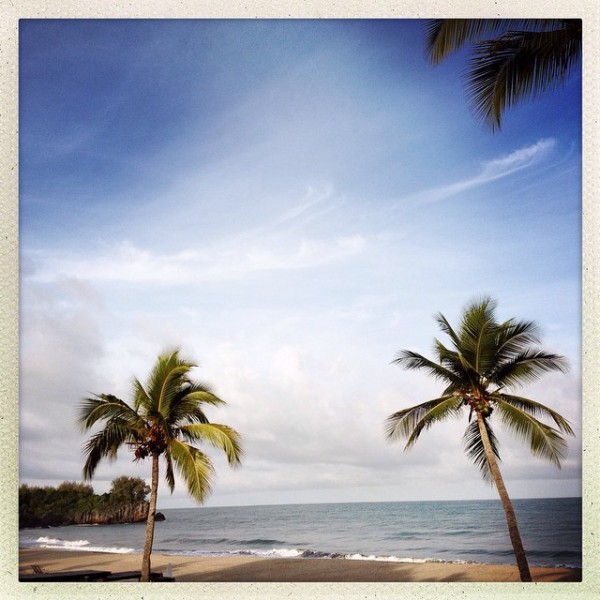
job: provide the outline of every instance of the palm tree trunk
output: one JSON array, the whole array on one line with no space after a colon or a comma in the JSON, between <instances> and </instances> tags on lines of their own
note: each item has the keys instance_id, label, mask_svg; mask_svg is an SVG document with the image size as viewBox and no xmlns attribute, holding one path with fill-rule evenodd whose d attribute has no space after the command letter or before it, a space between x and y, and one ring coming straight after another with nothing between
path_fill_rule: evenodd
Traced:
<instances>
[{"instance_id":1,"label":"palm tree trunk","mask_svg":"<svg viewBox=\"0 0 600 600\"><path fill-rule=\"evenodd\" d=\"M521 581L526 582L531 582L532 578L518 528L515 514L491 445L484 419L481 413L477 411L477 416L479 429L485 451L486 456L494 482L498 491L505 513L510 537L515 555L520 575Z\"/></svg>"},{"instance_id":2,"label":"palm tree trunk","mask_svg":"<svg viewBox=\"0 0 600 600\"><path fill-rule=\"evenodd\" d=\"M159 468L159 458L158 454L152 454L152 473L149 506L149 511L147 519L146 534L145 542L142 561L141 582L150 582L151 563L150 559L153 545L154 529L157 499Z\"/></svg>"}]
</instances>

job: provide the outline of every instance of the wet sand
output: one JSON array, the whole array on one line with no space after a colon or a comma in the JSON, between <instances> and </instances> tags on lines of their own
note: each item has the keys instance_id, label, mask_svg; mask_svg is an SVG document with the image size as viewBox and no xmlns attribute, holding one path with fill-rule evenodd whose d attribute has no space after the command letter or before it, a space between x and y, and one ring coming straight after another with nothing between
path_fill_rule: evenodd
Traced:
<instances>
[{"instance_id":1,"label":"wet sand","mask_svg":"<svg viewBox=\"0 0 600 600\"><path fill-rule=\"evenodd\" d=\"M229 557L195 557L152 554L152 570L165 573L170 570L177 582L520 582L517 566L499 565L439 563L407 563L329 559L260 558L239 556ZM19 549L19 573L32 574L32 565L38 565L46 572L95 569L115 572L139 570L141 566L141 555L52 550L48 549ZM581 569L531 567L534 582L581 582Z\"/></svg>"}]
</instances>

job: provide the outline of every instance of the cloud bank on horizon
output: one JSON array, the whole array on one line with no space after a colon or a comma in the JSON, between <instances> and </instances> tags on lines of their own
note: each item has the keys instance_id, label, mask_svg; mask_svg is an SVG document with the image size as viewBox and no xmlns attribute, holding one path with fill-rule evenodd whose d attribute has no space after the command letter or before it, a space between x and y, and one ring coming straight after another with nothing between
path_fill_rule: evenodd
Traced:
<instances>
[{"instance_id":1,"label":"cloud bank on horizon","mask_svg":"<svg viewBox=\"0 0 600 600\"><path fill-rule=\"evenodd\" d=\"M499 300L499 316L537 320L544 331L544 347L565 355L572 365L568 375L549 375L522 392L561 411L578 432L561 471L534 459L517 439L501 435L502 467L512 496L578 496L581 485L580 249L581 245L581 80L574 77L562 91L509 112L500 135L483 130L468 112L457 62L433 68L424 58L421 21L135 21L22 21L20 29L21 165L21 338L20 481L41 485L81 479L83 437L74 422L80 399L90 393L113 393L127 400L134 375L144 381L157 353L174 346L200 364L197 377L210 383L229 406L209 413L211 419L228 423L244 434L245 458L242 468L232 472L217 458L218 479L209 504L438 499L495 496L463 454L461 437L467 423L458 421L430 430L409 454L384 440L383 421L392 412L436 395L436 383L389 364L398 350L406 347L428 354L437 333L432 315L441 311L453 322L469 299L486 294ZM146 467L125 454L99 468L93 487L102 492L121 473L149 477ZM181 484L172 497L164 489L158 501L162 507L191 505Z\"/></svg>"}]
</instances>

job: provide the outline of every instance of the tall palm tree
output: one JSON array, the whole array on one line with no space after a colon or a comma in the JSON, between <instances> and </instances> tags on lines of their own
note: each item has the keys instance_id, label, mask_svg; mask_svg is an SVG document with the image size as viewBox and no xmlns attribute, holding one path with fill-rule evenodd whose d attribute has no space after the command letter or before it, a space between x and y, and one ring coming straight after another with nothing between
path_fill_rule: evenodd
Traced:
<instances>
[{"instance_id":1,"label":"tall palm tree","mask_svg":"<svg viewBox=\"0 0 600 600\"><path fill-rule=\"evenodd\" d=\"M179 349L159 355L145 387L134 378L132 406L110 394L102 394L83 399L79 421L85 432L101 421L105 426L90 437L84 448L86 458L83 473L85 479L91 479L100 461L104 458L115 460L119 449L126 444L133 453L135 461L151 458L151 479L149 509L142 562L141 581L149 581L159 476L159 457L164 457L166 481L172 493L175 485L175 466L184 481L191 496L201 504L210 492L214 469L210 458L192 444L206 442L224 452L230 465L235 467L239 464L242 451L238 432L225 425L210 423L204 412L204 406L225 405L224 401L213 394L207 386L190 379L189 374L195 364L179 356Z\"/></svg>"},{"instance_id":2,"label":"tall palm tree","mask_svg":"<svg viewBox=\"0 0 600 600\"><path fill-rule=\"evenodd\" d=\"M578 19L439 19L430 21L427 27L426 49L431 61L436 64L467 43L472 43L473 51L466 76L468 93L476 115L493 130L500 129L502 113L513 104L527 98L537 98L543 93L557 87L566 80L579 62L582 45L582 21ZM486 35L496 36L485 40Z\"/></svg>"},{"instance_id":3,"label":"tall palm tree","mask_svg":"<svg viewBox=\"0 0 600 600\"><path fill-rule=\"evenodd\" d=\"M402 350L393 362L407 369L422 370L444 384L441 396L418 405L401 410L389 416L386 422L386 434L389 440L406 439L405 451L411 447L423 431L435 423L467 412L469 421L464 437L467 454L481 470L482 476L496 486L505 512L510 536L522 581L531 581L531 576L520 536L514 511L498 466L499 453L497 439L492 428L492 420L498 419L527 443L534 455L548 460L559 467L566 448L566 443L561 433L574 435L572 428L560 414L535 401L507 392L513 388L536 379L545 372L556 370L565 372L567 365L564 357L539 350L538 326L532 322L510 320L498 323L494 315L496 302L487 297L466 305L458 330L453 329L442 314L435 316L439 327L451 340L450 349L435 339L436 362L412 351ZM556 427L545 424L535 417L544 417L552 420Z\"/></svg>"}]
</instances>

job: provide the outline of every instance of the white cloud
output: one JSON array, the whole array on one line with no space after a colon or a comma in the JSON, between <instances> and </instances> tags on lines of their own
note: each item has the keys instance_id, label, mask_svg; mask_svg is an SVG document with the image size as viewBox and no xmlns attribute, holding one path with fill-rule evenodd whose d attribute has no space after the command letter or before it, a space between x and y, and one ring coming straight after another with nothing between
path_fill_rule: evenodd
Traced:
<instances>
[{"instance_id":1,"label":"white cloud","mask_svg":"<svg viewBox=\"0 0 600 600\"><path fill-rule=\"evenodd\" d=\"M38 281L50 281L67 278L100 283L105 282L149 283L160 285L185 284L242 278L252 273L263 271L312 269L346 259L363 251L367 245L366 237L359 235L337 237L332 240L318 240L301 237L290 242L286 240L267 240L263 243L242 243L228 248L224 242L207 249L189 249L171 254L142 249L129 242L119 243L112 251L91 258L42 254L30 255L29 260L35 260L39 263L31 277Z\"/></svg>"},{"instance_id":2,"label":"white cloud","mask_svg":"<svg viewBox=\"0 0 600 600\"><path fill-rule=\"evenodd\" d=\"M509 175L517 171L531 166L546 158L551 151L555 148L557 143L555 139L552 138L540 139L536 144L516 150L508 155L495 159L489 161L483 164L483 168L481 174L478 179L484 182Z\"/></svg>"},{"instance_id":3,"label":"white cloud","mask_svg":"<svg viewBox=\"0 0 600 600\"><path fill-rule=\"evenodd\" d=\"M437 202L457 195L467 190L485 185L491 182L511 175L517 172L531 167L539 163L547 157L557 144L556 140L552 138L540 140L533 145L516 150L509 154L483 163L478 174L472 177L440 187L424 190L411 198L420 204L427 204Z\"/></svg>"}]
</instances>

